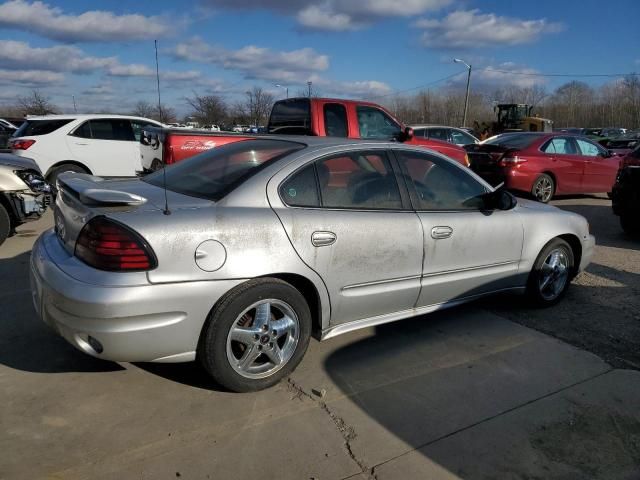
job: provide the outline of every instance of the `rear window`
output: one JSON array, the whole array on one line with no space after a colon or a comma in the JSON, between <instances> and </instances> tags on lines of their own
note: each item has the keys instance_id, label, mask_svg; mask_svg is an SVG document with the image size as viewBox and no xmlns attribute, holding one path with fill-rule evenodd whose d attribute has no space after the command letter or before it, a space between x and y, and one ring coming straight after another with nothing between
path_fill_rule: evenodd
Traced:
<instances>
[{"instance_id":1,"label":"rear window","mask_svg":"<svg viewBox=\"0 0 640 480\"><path fill-rule=\"evenodd\" d=\"M311 134L311 124L310 103L309 99L291 99L276 102L273 106L268 126L268 132L271 133L301 135L307 135Z\"/></svg>"},{"instance_id":2,"label":"rear window","mask_svg":"<svg viewBox=\"0 0 640 480\"><path fill-rule=\"evenodd\" d=\"M522 149L529 147L538 137L537 135L525 134L503 134L487 140L483 144L495 145L505 147L507 148Z\"/></svg>"},{"instance_id":3,"label":"rear window","mask_svg":"<svg viewBox=\"0 0 640 480\"><path fill-rule=\"evenodd\" d=\"M45 135L53 132L74 120L72 119L53 119L49 120L26 120L15 133L13 137L32 136Z\"/></svg>"},{"instance_id":4,"label":"rear window","mask_svg":"<svg viewBox=\"0 0 640 480\"><path fill-rule=\"evenodd\" d=\"M207 151L166 168L166 172L160 170L143 178L143 181L163 188L165 182L164 178L166 174L166 186L168 190L187 195L216 201L223 197L267 165L296 151L305 148L305 145L293 142L274 140L244 140Z\"/></svg>"}]
</instances>

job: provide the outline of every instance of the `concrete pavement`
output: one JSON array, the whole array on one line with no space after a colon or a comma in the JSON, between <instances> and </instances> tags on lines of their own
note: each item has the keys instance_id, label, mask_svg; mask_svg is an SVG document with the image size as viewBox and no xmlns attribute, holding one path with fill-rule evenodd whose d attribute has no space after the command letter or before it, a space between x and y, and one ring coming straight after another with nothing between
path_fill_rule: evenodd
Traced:
<instances>
[{"instance_id":1,"label":"concrete pavement","mask_svg":"<svg viewBox=\"0 0 640 480\"><path fill-rule=\"evenodd\" d=\"M615 370L596 356L495 315L474 305L350 334L321 343L313 341L304 361L288 380L267 391L253 394L233 394L219 390L195 364L165 365L104 363L78 352L47 329L33 312L28 285L28 251L36 233L49 225L50 217L24 228L0 249L0 479L117 479L211 478L216 479L276 478L280 479L411 478L640 478L640 372Z\"/></svg>"}]
</instances>

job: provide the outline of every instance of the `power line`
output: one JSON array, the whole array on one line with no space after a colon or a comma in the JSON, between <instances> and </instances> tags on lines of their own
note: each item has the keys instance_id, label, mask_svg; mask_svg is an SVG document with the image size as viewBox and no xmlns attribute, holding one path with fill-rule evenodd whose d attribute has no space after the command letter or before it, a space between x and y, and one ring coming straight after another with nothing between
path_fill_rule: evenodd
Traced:
<instances>
[{"instance_id":1,"label":"power line","mask_svg":"<svg viewBox=\"0 0 640 480\"><path fill-rule=\"evenodd\" d=\"M515 75L549 77L613 77L636 76L640 75L640 74L636 73L621 73L599 74L588 74L566 73L543 73L523 72L504 70L496 69L489 67L487 67L482 69L478 69L481 71L494 72Z\"/></svg>"},{"instance_id":2,"label":"power line","mask_svg":"<svg viewBox=\"0 0 640 480\"><path fill-rule=\"evenodd\" d=\"M425 88L452 78L461 74L458 71L457 73L435 80L429 83L410 88L407 89L397 90L387 94L374 96L372 97L366 97L369 99L375 99L384 98L406 92Z\"/></svg>"}]
</instances>

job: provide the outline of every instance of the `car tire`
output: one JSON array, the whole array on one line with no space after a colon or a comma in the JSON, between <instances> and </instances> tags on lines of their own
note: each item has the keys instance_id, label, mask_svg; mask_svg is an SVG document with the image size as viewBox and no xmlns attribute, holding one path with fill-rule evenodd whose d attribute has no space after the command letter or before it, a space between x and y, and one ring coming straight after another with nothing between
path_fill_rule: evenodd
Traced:
<instances>
[{"instance_id":1,"label":"car tire","mask_svg":"<svg viewBox=\"0 0 640 480\"><path fill-rule=\"evenodd\" d=\"M538 201L544 203L548 203L552 199L555 192L555 183L553 179L550 175L546 174L542 174L537 177L533 184L531 191L532 196Z\"/></svg>"},{"instance_id":2,"label":"car tire","mask_svg":"<svg viewBox=\"0 0 640 480\"><path fill-rule=\"evenodd\" d=\"M0 204L0 245L2 245L6 239L7 239L11 232L12 227L11 224L11 219L4 205Z\"/></svg>"},{"instance_id":3,"label":"car tire","mask_svg":"<svg viewBox=\"0 0 640 480\"><path fill-rule=\"evenodd\" d=\"M560 301L565 294L569 286L575 270L573 250L567 242L559 238L555 238L544 247L538 256L528 278L527 289L527 295L535 306L544 307L553 305Z\"/></svg>"},{"instance_id":4,"label":"car tire","mask_svg":"<svg viewBox=\"0 0 640 480\"><path fill-rule=\"evenodd\" d=\"M47 176L47 182L55 188L56 186L57 177L61 174L67 172L85 173L89 173L86 169L80 166L73 164L66 163L58 166L51 169Z\"/></svg>"},{"instance_id":5,"label":"car tire","mask_svg":"<svg viewBox=\"0 0 640 480\"><path fill-rule=\"evenodd\" d=\"M620 215L620 222L621 226L625 233L631 236L636 236L640 234L640 216L631 214L630 213L622 212Z\"/></svg>"},{"instance_id":6,"label":"car tire","mask_svg":"<svg viewBox=\"0 0 640 480\"><path fill-rule=\"evenodd\" d=\"M275 278L262 278L248 281L224 295L209 314L200 337L197 355L204 368L218 384L233 392L244 392L261 390L275 385L292 372L302 359L307 349L311 333L311 316L308 304L300 292L290 284Z\"/></svg>"}]
</instances>

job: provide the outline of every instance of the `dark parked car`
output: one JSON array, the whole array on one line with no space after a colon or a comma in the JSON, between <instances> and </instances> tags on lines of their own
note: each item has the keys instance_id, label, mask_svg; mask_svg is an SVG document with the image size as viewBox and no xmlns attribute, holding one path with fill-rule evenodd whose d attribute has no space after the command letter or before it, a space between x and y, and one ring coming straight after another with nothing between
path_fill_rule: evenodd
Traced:
<instances>
[{"instance_id":1,"label":"dark parked car","mask_svg":"<svg viewBox=\"0 0 640 480\"><path fill-rule=\"evenodd\" d=\"M626 166L621 171L613 188L612 195L612 205L614 213L620 217L620 222L622 227L625 232L632 235L636 235L640 234L640 166Z\"/></svg>"},{"instance_id":2,"label":"dark parked car","mask_svg":"<svg viewBox=\"0 0 640 480\"><path fill-rule=\"evenodd\" d=\"M464 148L468 151L472 169L492 185L497 185L503 182L507 189L529 193L538 200L545 203L552 199L555 194L598 193L610 193L620 166L621 158L612 154L608 150L584 137L559 133L545 133L519 132L499 135L490 139L479 145L469 145Z\"/></svg>"},{"instance_id":3,"label":"dark parked car","mask_svg":"<svg viewBox=\"0 0 640 480\"><path fill-rule=\"evenodd\" d=\"M8 149L8 140L13 134L17 129L14 128L0 123L0 149Z\"/></svg>"}]
</instances>

